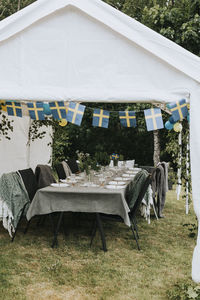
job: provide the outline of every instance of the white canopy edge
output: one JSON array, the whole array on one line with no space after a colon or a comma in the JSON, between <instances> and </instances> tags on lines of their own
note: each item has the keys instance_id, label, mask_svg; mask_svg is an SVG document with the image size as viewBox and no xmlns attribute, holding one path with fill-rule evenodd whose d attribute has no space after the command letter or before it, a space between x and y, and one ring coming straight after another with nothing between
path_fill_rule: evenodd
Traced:
<instances>
[{"instance_id":1,"label":"white canopy edge","mask_svg":"<svg viewBox=\"0 0 200 300\"><path fill-rule=\"evenodd\" d=\"M163 91L165 90L146 91L126 90L125 89L123 95L120 88L119 91L115 88L115 95L113 95L113 90L102 89L97 92L97 90L92 91L92 88L87 90L79 90L65 89L60 88L58 94L58 89L55 89L47 87L46 89L41 89L37 88L34 92L34 96L30 98L30 93L29 89L25 90L25 89L16 88L16 90L12 89L12 93L16 96L12 96L12 100L20 101L18 100L27 101L41 101L41 94L43 94L42 101L63 101L64 98L65 101L84 102L117 103L123 103L146 102L150 103L155 102L170 102L177 101L183 98L188 102L190 101L190 93L187 89L183 90L176 89ZM1 89L1 96L0 94L2 100L10 100L10 91L6 89L5 90Z\"/></svg>"},{"instance_id":2,"label":"white canopy edge","mask_svg":"<svg viewBox=\"0 0 200 300\"><path fill-rule=\"evenodd\" d=\"M133 19L100 0L39 0L0 22L0 43L22 31L43 18L67 6L72 6L78 9L107 26L124 37L153 54L154 55L188 76L199 82L200 82L200 58L159 34Z\"/></svg>"}]
</instances>

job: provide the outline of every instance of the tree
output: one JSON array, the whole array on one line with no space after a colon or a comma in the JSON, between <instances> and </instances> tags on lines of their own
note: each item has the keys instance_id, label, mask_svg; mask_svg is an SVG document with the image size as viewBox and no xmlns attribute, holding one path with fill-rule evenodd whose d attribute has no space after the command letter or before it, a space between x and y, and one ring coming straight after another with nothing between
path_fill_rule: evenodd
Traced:
<instances>
[{"instance_id":1,"label":"tree","mask_svg":"<svg viewBox=\"0 0 200 300\"><path fill-rule=\"evenodd\" d=\"M200 29L200 14L199 16L200 8L200 1L198 0L195 1L191 0L179 0L177 1L171 2L164 6L161 6L157 4L151 7L150 9L147 7L144 8L143 13L141 20L143 24L151 28L166 37L183 47L197 55L200 55L200 37L199 33Z\"/></svg>"},{"instance_id":2,"label":"tree","mask_svg":"<svg viewBox=\"0 0 200 300\"><path fill-rule=\"evenodd\" d=\"M0 5L0 20L2 20L7 17L13 14L19 10L36 1L37 0L1 0Z\"/></svg>"}]
</instances>

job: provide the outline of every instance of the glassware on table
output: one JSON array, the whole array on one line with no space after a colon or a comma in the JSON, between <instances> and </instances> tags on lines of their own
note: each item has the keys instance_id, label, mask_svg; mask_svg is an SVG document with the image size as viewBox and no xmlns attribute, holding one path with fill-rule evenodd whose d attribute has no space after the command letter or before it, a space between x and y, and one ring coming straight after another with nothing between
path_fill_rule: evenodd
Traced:
<instances>
[{"instance_id":1,"label":"glassware on table","mask_svg":"<svg viewBox=\"0 0 200 300\"><path fill-rule=\"evenodd\" d=\"M102 176L99 177L99 181L101 186L105 186L104 185L106 181L106 179L102 173Z\"/></svg>"}]
</instances>

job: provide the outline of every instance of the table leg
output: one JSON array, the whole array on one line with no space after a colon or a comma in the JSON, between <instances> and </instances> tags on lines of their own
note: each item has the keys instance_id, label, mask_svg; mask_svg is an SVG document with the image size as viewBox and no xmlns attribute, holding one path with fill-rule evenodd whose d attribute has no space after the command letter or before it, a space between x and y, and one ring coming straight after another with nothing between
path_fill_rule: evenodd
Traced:
<instances>
[{"instance_id":1,"label":"table leg","mask_svg":"<svg viewBox=\"0 0 200 300\"><path fill-rule=\"evenodd\" d=\"M105 237L103 228L101 220L99 213L96 213L96 216L97 224L101 237L102 244L104 252L108 251L107 250Z\"/></svg>"},{"instance_id":2,"label":"table leg","mask_svg":"<svg viewBox=\"0 0 200 300\"><path fill-rule=\"evenodd\" d=\"M55 245L58 245L58 242L57 237L58 233L61 223L63 215L64 212L60 212L60 214L57 225L56 229L54 233L54 238L52 243L52 247L53 249Z\"/></svg>"}]
</instances>

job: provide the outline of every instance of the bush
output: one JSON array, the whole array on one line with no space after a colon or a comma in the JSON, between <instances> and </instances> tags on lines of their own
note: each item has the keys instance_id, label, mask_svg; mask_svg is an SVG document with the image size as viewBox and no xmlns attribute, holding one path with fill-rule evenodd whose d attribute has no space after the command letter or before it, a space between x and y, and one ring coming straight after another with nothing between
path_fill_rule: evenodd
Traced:
<instances>
[{"instance_id":1,"label":"bush","mask_svg":"<svg viewBox=\"0 0 200 300\"><path fill-rule=\"evenodd\" d=\"M200 286L194 285L196 284L192 282L181 281L183 282L177 282L172 289L168 290L167 293L168 299L173 300L189 300L191 299L200 300Z\"/></svg>"}]
</instances>

